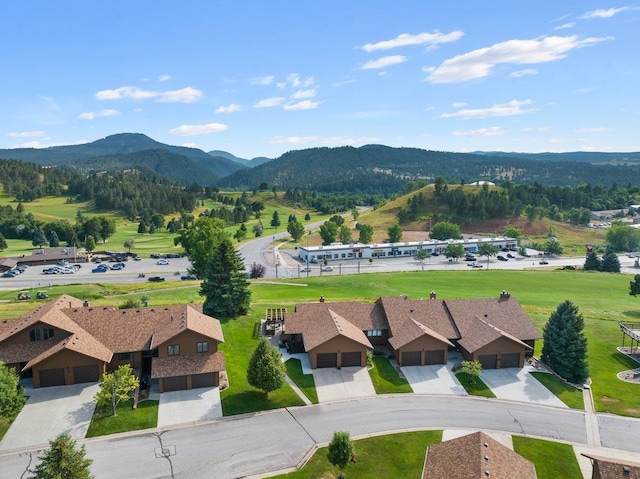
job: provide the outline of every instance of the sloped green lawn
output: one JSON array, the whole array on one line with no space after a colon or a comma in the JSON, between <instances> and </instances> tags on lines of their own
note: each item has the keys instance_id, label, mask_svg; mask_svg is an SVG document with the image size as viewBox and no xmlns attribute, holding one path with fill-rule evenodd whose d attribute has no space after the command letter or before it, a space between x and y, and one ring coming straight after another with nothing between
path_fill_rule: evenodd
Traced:
<instances>
[{"instance_id":1,"label":"sloped green lawn","mask_svg":"<svg viewBox=\"0 0 640 479\"><path fill-rule=\"evenodd\" d=\"M408 393L413 392L407 380L399 376L398 373L388 359L382 356L372 356L373 367L368 370L375 390L377 394Z\"/></svg>"},{"instance_id":2,"label":"sloped green lawn","mask_svg":"<svg viewBox=\"0 0 640 479\"><path fill-rule=\"evenodd\" d=\"M312 374L304 374L302 370L301 360L291 358L284 363L289 377L298 387L313 404L318 404L318 398L314 379Z\"/></svg>"}]
</instances>

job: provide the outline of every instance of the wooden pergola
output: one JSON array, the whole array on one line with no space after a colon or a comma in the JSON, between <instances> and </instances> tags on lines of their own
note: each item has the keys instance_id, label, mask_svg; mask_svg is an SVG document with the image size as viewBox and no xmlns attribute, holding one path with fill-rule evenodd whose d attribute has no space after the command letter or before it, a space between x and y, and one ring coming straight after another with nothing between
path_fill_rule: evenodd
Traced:
<instances>
[{"instance_id":1,"label":"wooden pergola","mask_svg":"<svg viewBox=\"0 0 640 479\"><path fill-rule=\"evenodd\" d=\"M630 347L632 354L635 350L640 352L640 323L627 323L619 322L619 326L623 334L622 339L623 344L622 347L626 347L625 342L626 337L629 337L631 341Z\"/></svg>"}]
</instances>

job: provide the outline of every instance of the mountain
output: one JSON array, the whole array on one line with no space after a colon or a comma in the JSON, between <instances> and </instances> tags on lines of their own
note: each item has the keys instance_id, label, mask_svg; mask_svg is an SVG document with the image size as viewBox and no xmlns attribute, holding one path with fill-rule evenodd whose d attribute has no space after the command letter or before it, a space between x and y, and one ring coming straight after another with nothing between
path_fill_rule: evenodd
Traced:
<instances>
[{"instance_id":1,"label":"mountain","mask_svg":"<svg viewBox=\"0 0 640 479\"><path fill-rule=\"evenodd\" d=\"M0 150L0 158L15 159L31 162L42 165L70 165L77 170L83 172L96 169L96 165L102 164L101 170L113 170L117 164L124 164L125 159L132 162L130 166L138 166L152 170L176 181L181 177L188 177L202 185L210 184L217 179L228 175L244 167L226 158L218 156L214 157L199 149L168 145L158 142L142 134L120 133L86 144L50 147L41 149L25 148ZM184 168L193 170L193 174L185 175ZM159 150L166 153L159 154Z\"/></svg>"},{"instance_id":2,"label":"mountain","mask_svg":"<svg viewBox=\"0 0 640 479\"><path fill-rule=\"evenodd\" d=\"M243 166L251 168L267 162L271 160L271 159L264 157L257 157L250 160L245 159L237 157L230 153L224 151L218 150L213 150L208 152L208 154L214 157L222 157L230 160L242 165Z\"/></svg>"},{"instance_id":3,"label":"mountain","mask_svg":"<svg viewBox=\"0 0 640 479\"><path fill-rule=\"evenodd\" d=\"M630 163L640 162L640 152L587 152L581 151L575 152L553 153L546 152L542 153L501 152L497 151L484 152L484 150L472 153L486 156L505 157L534 160L555 161L569 161L586 162L594 164L631 162Z\"/></svg>"},{"instance_id":4,"label":"mountain","mask_svg":"<svg viewBox=\"0 0 640 479\"><path fill-rule=\"evenodd\" d=\"M640 184L640 163L628 160L624 163L621 156L614 162L608 154L591 154L583 156L584 160L566 160L559 154L547 154L543 157L515 157L496 153L470 154L425 150L414 148L394 148L381 145L366 145L361 147L315 148L288 152L280 157L254 168L239 170L218 181L217 185L224 188L255 189L262 183L282 189L316 190L320 192L389 195L402 191L409 180L432 180L440 175L450 182L461 182L468 183L479 180L525 182L546 185L574 185L582 183L610 185L614 183L623 184ZM630 158L640 157L638 153L623 154Z\"/></svg>"}]
</instances>

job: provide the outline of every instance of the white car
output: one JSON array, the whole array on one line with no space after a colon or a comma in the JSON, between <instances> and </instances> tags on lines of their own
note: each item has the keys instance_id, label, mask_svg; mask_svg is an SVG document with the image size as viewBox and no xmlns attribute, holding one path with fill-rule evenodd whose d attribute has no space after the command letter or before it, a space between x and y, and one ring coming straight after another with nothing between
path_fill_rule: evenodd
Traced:
<instances>
[{"instance_id":1,"label":"white car","mask_svg":"<svg viewBox=\"0 0 640 479\"><path fill-rule=\"evenodd\" d=\"M169 265L170 263L170 261L166 259L159 259L156 264L159 265Z\"/></svg>"},{"instance_id":2,"label":"white car","mask_svg":"<svg viewBox=\"0 0 640 479\"><path fill-rule=\"evenodd\" d=\"M333 268L330 266L324 266L320 269L324 272L329 272L333 271Z\"/></svg>"}]
</instances>

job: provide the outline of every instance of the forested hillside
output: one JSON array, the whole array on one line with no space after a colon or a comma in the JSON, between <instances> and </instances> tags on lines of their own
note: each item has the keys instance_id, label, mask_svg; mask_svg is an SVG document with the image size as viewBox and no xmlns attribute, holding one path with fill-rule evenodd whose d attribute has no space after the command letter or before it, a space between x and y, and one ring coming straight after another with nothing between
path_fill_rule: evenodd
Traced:
<instances>
[{"instance_id":1,"label":"forested hillside","mask_svg":"<svg viewBox=\"0 0 640 479\"><path fill-rule=\"evenodd\" d=\"M289 152L276 159L252 169L238 171L220 180L217 184L223 188L253 189L263 182L283 190L294 189L333 193L374 194L387 196L401 191L409 180L433 180L440 175L451 183L468 183L480 180L498 182L511 181L521 183L538 183L542 185L577 185L583 183L601 184L609 186L613 184L640 184L640 165L600 165L582 161L557 161L432 151L410 148L394 148L378 145L369 145L361 147L317 148Z\"/></svg>"}]
</instances>

